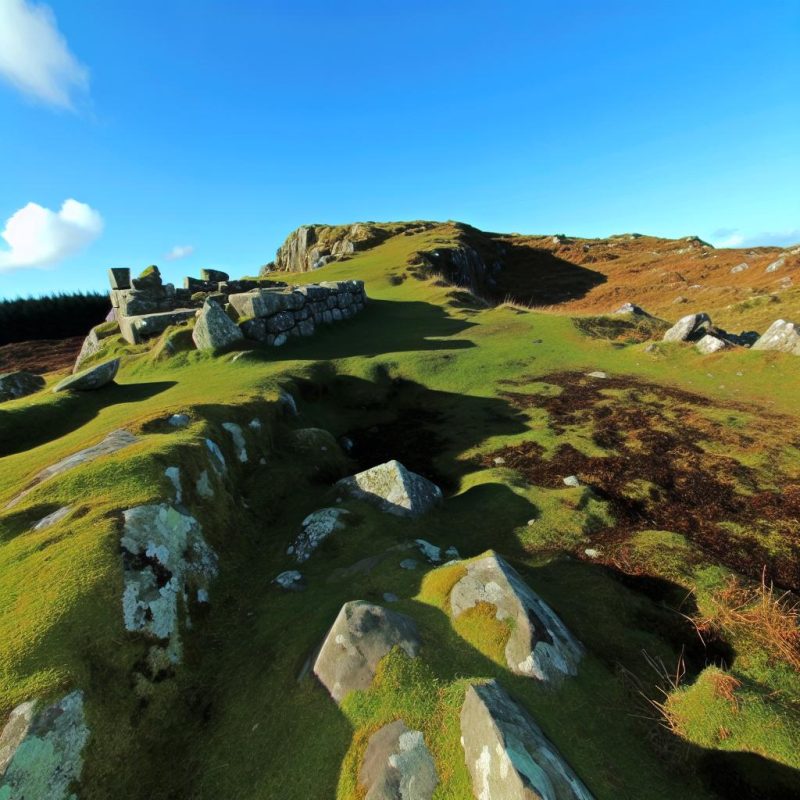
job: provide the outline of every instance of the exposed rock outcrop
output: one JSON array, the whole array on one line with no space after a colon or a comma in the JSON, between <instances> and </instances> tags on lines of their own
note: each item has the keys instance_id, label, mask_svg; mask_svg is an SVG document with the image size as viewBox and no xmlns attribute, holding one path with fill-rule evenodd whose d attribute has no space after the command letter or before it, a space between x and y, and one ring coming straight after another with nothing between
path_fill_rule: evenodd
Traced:
<instances>
[{"instance_id":1,"label":"exposed rock outcrop","mask_svg":"<svg viewBox=\"0 0 800 800\"><path fill-rule=\"evenodd\" d=\"M83 763L83 750L89 737L89 731L84 716L83 695L81 691L73 691L52 704L43 704L37 701L25 702L14 709L0 736L0 799L9 800L73 800L72 784L80 779Z\"/></svg>"},{"instance_id":2,"label":"exposed rock outcrop","mask_svg":"<svg viewBox=\"0 0 800 800\"><path fill-rule=\"evenodd\" d=\"M387 512L401 516L420 516L442 501L442 492L440 488L425 478L408 470L398 461L393 460L338 481L336 486L356 498L366 500Z\"/></svg>"},{"instance_id":3,"label":"exposed rock outcrop","mask_svg":"<svg viewBox=\"0 0 800 800\"><path fill-rule=\"evenodd\" d=\"M757 350L775 350L800 356L800 325L780 319L775 321L759 339L753 344L752 349Z\"/></svg>"},{"instance_id":4,"label":"exposed rock outcrop","mask_svg":"<svg viewBox=\"0 0 800 800\"><path fill-rule=\"evenodd\" d=\"M367 249L378 244L389 236L389 232L369 223L356 223L348 226L338 226L316 225L302 226L293 231L277 251L274 266L275 270L291 272L306 272L347 256L359 250Z\"/></svg>"},{"instance_id":5,"label":"exposed rock outcrop","mask_svg":"<svg viewBox=\"0 0 800 800\"><path fill-rule=\"evenodd\" d=\"M511 630L505 650L506 661L511 672L545 681L556 681L568 675L575 675L584 650L582 646L545 602L531 590L518 573L500 556L492 554L470 562L466 566L466 573L453 587L450 594L450 610L454 619L483 602L495 608L496 619L509 623Z\"/></svg>"},{"instance_id":6,"label":"exposed rock outcrop","mask_svg":"<svg viewBox=\"0 0 800 800\"><path fill-rule=\"evenodd\" d=\"M467 689L460 716L462 741L467 767L471 776L474 796L480 800L593 800L592 795L525 709L511 698L495 680L481 685L472 685Z\"/></svg>"},{"instance_id":7,"label":"exposed rock outcrop","mask_svg":"<svg viewBox=\"0 0 800 800\"><path fill-rule=\"evenodd\" d=\"M370 737L358 776L359 783L366 792L364 800L430 800L438 784L438 776L433 758L425 744L422 732L408 729L402 720L397 720L382 727Z\"/></svg>"},{"instance_id":8,"label":"exposed rock outcrop","mask_svg":"<svg viewBox=\"0 0 800 800\"><path fill-rule=\"evenodd\" d=\"M8 373L0 374L0 402L17 399L39 391L45 385L45 381L41 376L23 371L17 371Z\"/></svg>"},{"instance_id":9,"label":"exposed rock outcrop","mask_svg":"<svg viewBox=\"0 0 800 800\"><path fill-rule=\"evenodd\" d=\"M53 392L72 391L92 391L103 387L114 381L120 365L120 358L115 358L72 375L62 380L53 388Z\"/></svg>"},{"instance_id":10,"label":"exposed rock outcrop","mask_svg":"<svg viewBox=\"0 0 800 800\"><path fill-rule=\"evenodd\" d=\"M350 691L368 689L372 683L378 664L394 647L398 647L410 657L416 657L420 644L416 623L410 617L364 601L351 601L343 606L325 639L313 667L313 672L339 704Z\"/></svg>"}]
</instances>

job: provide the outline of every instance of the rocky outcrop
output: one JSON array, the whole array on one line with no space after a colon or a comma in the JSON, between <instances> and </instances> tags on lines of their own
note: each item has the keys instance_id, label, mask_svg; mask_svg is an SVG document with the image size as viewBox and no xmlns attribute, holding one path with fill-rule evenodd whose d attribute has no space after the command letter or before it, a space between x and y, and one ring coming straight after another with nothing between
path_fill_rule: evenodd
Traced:
<instances>
[{"instance_id":1,"label":"rocky outcrop","mask_svg":"<svg viewBox=\"0 0 800 800\"><path fill-rule=\"evenodd\" d=\"M466 563L466 573L453 587L450 594L450 611L454 619L481 603L494 607L496 619L508 623L511 630L505 650L506 661L511 672L545 681L556 681L568 675L575 675L583 652L583 647L567 629L550 607L530 589L519 574L500 556L493 554Z\"/></svg>"},{"instance_id":2,"label":"rocky outcrop","mask_svg":"<svg viewBox=\"0 0 800 800\"><path fill-rule=\"evenodd\" d=\"M384 511L401 516L415 517L425 513L442 501L442 492L440 488L425 478L408 470L398 461L393 460L340 480L335 486L358 499L366 500Z\"/></svg>"},{"instance_id":3,"label":"rocky outcrop","mask_svg":"<svg viewBox=\"0 0 800 800\"><path fill-rule=\"evenodd\" d=\"M772 350L800 355L800 325L780 319L775 321L759 339L753 345L752 350Z\"/></svg>"},{"instance_id":4,"label":"rocky outcrop","mask_svg":"<svg viewBox=\"0 0 800 800\"><path fill-rule=\"evenodd\" d=\"M343 520L350 513L343 509L331 507L320 509L307 516L302 523L302 531L297 537L293 545L289 547L287 553L293 555L299 564L305 562L324 540L328 538L332 533L345 527Z\"/></svg>"},{"instance_id":5,"label":"rocky outcrop","mask_svg":"<svg viewBox=\"0 0 800 800\"><path fill-rule=\"evenodd\" d=\"M416 623L409 617L364 601L352 601L344 605L327 635L313 666L313 672L339 704L350 691L368 689L372 683L378 664L394 647L398 647L410 657L416 657L420 644Z\"/></svg>"},{"instance_id":6,"label":"rocky outcrop","mask_svg":"<svg viewBox=\"0 0 800 800\"><path fill-rule=\"evenodd\" d=\"M482 800L593 800L592 795L525 709L511 698L495 680L485 684L471 686L467 689L460 716L462 741L467 767L471 777L474 797Z\"/></svg>"},{"instance_id":7,"label":"rocky outcrop","mask_svg":"<svg viewBox=\"0 0 800 800\"><path fill-rule=\"evenodd\" d=\"M53 392L72 391L92 391L103 387L114 381L120 365L120 358L115 358L72 375L62 380L53 388Z\"/></svg>"},{"instance_id":8,"label":"rocky outcrop","mask_svg":"<svg viewBox=\"0 0 800 800\"><path fill-rule=\"evenodd\" d=\"M25 702L14 709L0 736L0 797L4 800L74 800L72 785L80 779L83 763L83 750L90 735L84 716L83 695L81 691L73 691L51 705L35 701Z\"/></svg>"},{"instance_id":9,"label":"rocky outcrop","mask_svg":"<svg viewBox=\"0 0 800 800\"><path fill-rule=\"evenodd\" d=\"M192 333L192 338L198 350L216 351L230 346L240 341L244 338L239 326L229 317L218 303L206 299Z\"/></svg>"},{"instance_id":10,"label":"rocky outcrop","mask_svg":"<svg viewBox=\"0 0 800 800\"><path fill-rule=\"evenodd\" d=\"M146 634L158 642L170 663L180 661L179 606L188 604L189 600L200 601L207 599L209 582L217 575L217 556L205 541L200 524L195 518L165 503L133 507L123 512L123 528L120 541L123 565L123 585L122 608L124 625L127 630Z\"/></svg>"},{"instance_id":11,"label":"rocky outcrop","mask_svg":"<svg viewBox=\"0 0 800 800\"><path fill-rule=\"evenodd\" d=\"M370 737L358 775L359 784L365 790L365 800L430 800L438 784L438 776L433 758L425 744L422 732L408 729L402 720L397 720L382 727Z\"/></svg>"},{"instance_id":12,"label":"rocky outcrop","mask_svg":"<svg viewBox=\"0 0 800 800\"><path fill-rule=\"evenodd\" d=\"M710 319L708 315L704 313L697 313L685 316L678 321L674 326L667 330L663 337L663 341L667 342L694 341L699 340L705 333L707 328L710 324Z\"/></svg>"},{"instance_id":13,"label":"rocky outcrop","mask_svg":"<svg viewBox=\"0 0 800 800\"><path fill-rule=\"evenodd\" d=\"M304 272L313 270L352 254L357 251L367 249L380 243L389 236L389 232L369 223L356 223L348 226L337 226L317 225L301 226L291 233L277 251L274 265L267 265L279 271L294 272Z\"/></svg>"},{"instance_id":14,"label":"rocky outcrop","mask_svg":"<svg viewBox=\"0 0 800 800\"><path fill-rule=\"evenodd\" d=\"M23 371L17 371L8 373L0 374L0 402L17 399L39 391L45 385L45 381L41 376Z\"/></svg>"}]
</instances>

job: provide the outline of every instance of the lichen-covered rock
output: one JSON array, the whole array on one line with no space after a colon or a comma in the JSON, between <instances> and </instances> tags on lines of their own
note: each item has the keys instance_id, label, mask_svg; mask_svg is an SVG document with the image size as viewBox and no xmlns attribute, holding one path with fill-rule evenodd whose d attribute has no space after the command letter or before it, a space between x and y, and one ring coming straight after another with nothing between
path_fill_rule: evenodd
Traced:
<instances>
[{"instance_id":1,"label":"lichen-covered rock","mask_svg":"<svg viewBox=\"0 0 800 800\"><path fill-rule=\"evenodd\" d=\"M14 709L0 736L0 799L7 800L74 800L75 796L71 792L72 784L80 778L83 762L83 750L90 734L85 720L82 691L73 691L54 703L46 705L36 701L27 701Z\"/></svg>"},{"instance_id":2,"label":"lichen-covered rock","mask_svg":"<svg viewBox=\"0 0 800 800\"><path fill-rule=\"evenodd\" d=\"M372 683L378 664L394 647L398 647L410 657L416 657L420 644L416 623L410 617L364 601L351 601L343 606L325 639L313 666L313 672L339 704L350 691L368 689Z\"/></svg>"},{"instance_id":3,"label":"lichen-covered rock","mask_svg":"<svg viewBox=\"0 0 800 800\"><path fill-rule=\"evenodd\" d=\"M496 619L509 623L511 631L505 650L506 661L510 670L516 674L547 681L556 681L568 675L575 675L583 652L583 647L546 603L532 591L522 578L506 561L496 554L490 554L466 564L466 573L453 587L450 594L450 610L454 619L480 603L494 606Z\"/></svg>"},{"instance_id":4,"label":"lichen-covered rock","mask_svg":"<svg viewBox=\"0 0 800 800\"><path fill-rule=\"evenodd\" d=\"M460 716L462 741L467 767L471 777L474 797L480 800L593 800L592 795L525 709L512 699L495 680L485 684L468 686Z\"/></svg>"},{"instance_id":5,"label":"lichen-covered rock","mask_svg":"<svg viewBox=\"0 0 800 800\"><path fill-rule=\"evenodd\" d=\"M120 365L120 359L116 358L71 375L60 382L53 388L53 392L70 391L89 391L101 388L112 382L116 376Z\"/></svg>"},{"instance_id":6,"label":"lichen-covered rock","mask_svg":"<svg viewBox=\"0 0 800 800\"><path fill-rule=\"evenodd\" d=\"M681 318L675 325L665 332L663 337L663 341L670 342L674 342L695 340L700 338L704 335L705 329L710 323L710 318L706 313L689 314Z\"/></svg>"},{"instance_id":7,"label":"lichen-covered rock","mask_svg":"<svg viewBox=\"0 0 800 800\"><path fill-rule=\"evenodd\" d=\"M203 592L207 597L208 585L217 573L217 556L203 538L201 526L194 517L180 512L170 504L153 504L134 507L123 512L124 523L121 539L124 587L122 601L124 623L127 630L145 633L159 640L166 640L174 661L179 659L178 611L180 599L187 600L191 593Z\"/></svg>"},{"instance_id":8,"label":"lichen-covered rock","mask_svg":"<svg viewBox=\"0 0 800 800\"><path fill-rule=\"evenodd\" d=\"M349 513L343 509L330 507L318 510L307 516L302 523L302 531L297 537L293 545L290 549L298 563L304 563L323 541L335 531L345 528L343 520Z\"/></svg>"},{"instance_id":9,"label":"lichen-covered rock","mask_svg":"<svg viewBox=\"0 0 800 800\"><path fill-rule=\"evenodd\" d=\"M759 339L753 344L752 349L757 350L775 350L800 356L800 325L780 319L775 321Z\"/></svg>"},{"instance_id":10,"label":"lichen-covered rock","mask_svg":"<svg viewBox=\"0 0 800 800\"><path fill-rule=\"evenodd\" d=\"M725 340L709 334L706 334L697 342L695 346L698 351L703 354L711 354L727 348L731 347L731 343Z\"/></svg>"},{"instance_id":11,"label":"lichen-covered rock","mask_svg":"<svg viewBox=\"0 0 800 800\"><path fill-rule=\"evenodd\" d=\"M365 800L430 800L438 784L438 776L435 763L426 745L421 731L408 729L402 720L397 720L382 727L370 737L359 772L359 783L366 793Z\"/></svg>"},{"instance_id":12,"label":"lichen-covered rock","mask_svg":"<svg viewBox=\"0 0 800 800\"><path fill-rule=\"evenodd\" d=\"M248 463L248 454L243 429L238 424L230 422L223 422L222 427L231 435L238 460L242 463Z\"/></svg>"},{"instance_id":13,"label":"lichen-covered rock","mask_svg":"<svg viewBox=\"0 0 800 800\"><path fill-rule=\"evenodd\" d=\"M319 225L301 226L291 233L277 252L274 264L276 270L295 272L309 271L323 266L331 261L347 256L358 250L369 248L379 243L388 236L388 232L368 223L356 223L348 226L335 226Z\"/></svg>"},{"instance_id":14,"label":"lichen-covered rock","mask_svg":"<svg viewBox=\"0 0 800 800\"><path fill-rule=\"evenodd\" d=\"M45 380L40 376L24 371L16 371L14 372L0 374L0 402L20 398L36 392L45 386Z\"/></svg>"},{"instance_id":15,"label":"lichen-covered rock","mask_svg":"<svg viewBox=\"0 0 800 800\"><path fill-rule=\"evenodd\" d=\"M335 485L352 496L372 503L387 512L402 516L420 516L442 501L442 492L440 488L425 478L408 470L398 461L392 460L341 480Z\"/></svg>"},{"instance_id":16,"label":"lichen-covered rock","mask_svg":"<svg viewBox=\"0 0 800 800\"><path fill-rule=\"evenodd\" d=\"M241 329L227 315L219 303L207 301L204 304L193 330L192 337L197 349L203 351L213 351L230 346L244 339Z\"/></svg>"}]
</instances>

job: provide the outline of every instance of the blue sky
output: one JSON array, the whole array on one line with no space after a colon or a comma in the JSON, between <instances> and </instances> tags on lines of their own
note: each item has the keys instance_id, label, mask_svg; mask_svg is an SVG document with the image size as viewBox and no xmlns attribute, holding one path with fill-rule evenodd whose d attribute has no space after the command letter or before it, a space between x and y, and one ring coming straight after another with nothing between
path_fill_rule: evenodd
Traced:
<instances>
[{"instance_id":1,"label":"blue sky","mask_svg":"<svg viewBox=\"0 0 800 800\"><path fill-rule=\"evenodd\" d=\"M158 265L174 280L210 265L245 275L271 259L284 236L300 223L455 218L491 230L602 236L629 230L674 237L690 234L745 246L800 241L800 2L434 2L278 2L185 0L96 3L88 0L0 0L0 234L0 296L104 287L106 267Z\"/></svg>"}]
</instances>

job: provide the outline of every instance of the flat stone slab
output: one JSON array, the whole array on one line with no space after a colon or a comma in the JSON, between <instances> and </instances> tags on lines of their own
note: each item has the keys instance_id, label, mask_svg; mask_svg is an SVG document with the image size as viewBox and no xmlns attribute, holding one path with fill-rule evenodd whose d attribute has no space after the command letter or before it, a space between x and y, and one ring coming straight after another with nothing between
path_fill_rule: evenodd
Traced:
<instances>
[{"instance_id":1,"label":"flat stone slab","mask_svg":"<svg viewBox=\"0 0 800 800\"><path fill-rule=\"evenodd\" d=\"M25 371L16 371L14 372L0 374L0 402L16 399L35 393L44 387L45 381L41 376Z\"/></svg>"},{"instance_id":2,"label":"flat stone slab","mask_svg":"<svg viewBox=\"0 0 800 800\"><path fill-rule=\"evenodd\" d=\"M169 327L195 318L198 309L186 308L168 311L130 316L121 316L119 322L121 335L131 344L138 344L146 339L160 334Z\"/></svg>"},{"instance_id":3,"label":"flat stone slab","mask_svg":"<svg viewBox=\"0 0 800 800\"><path fill-rule=\"evenodd\" d=\"M557 681L568 675L575 675L584 651L583 646L569 631L549 606L527 585L519 574L500 556L492 554L466 564L466 575L455 584L450 593L450 610L454 619L480 603L494 606L496 619L509 623L512 630L505 649L506 661L510 670L516 674L547 681Z\"/></svg>"},{"instance_id":4,"label":"flat stone slab","mask_svg":"<svg viewBox=\"0 0 800 800\"><path fill-rule=\"evenodd\" d=\"M103 387L112 382L116 376L120 365L120 359L116 358L72 375L59 382L53 389L54 392L71 391L92 391Z\"/></svg>"},{"instance_id":5,"label":"flat stone slab","mask_svg":"<svg viewBox=\"0 0 800 800\"><path fill-rule=\"evenodd\" d=\"M443 497L441 489L435 484L423 477L410 471L397 460L392 460L336 482L336 486L354 497L371 503L386 512L401 516L415 517L423 514L441 502Z\"/></svg>"},{"instance_id":6,"label":"flat stone slab","mask_svg":"<svg viewBox=\"0 0 800 800\"><path fill-rule=\"evenodd\" d=\"M44 469L35 475L28 487L9 502L5 508L12 508L38 485L58 475L107 455L113 454L138 441L138 437L122 428L110 433L97 444L79 451Z\"/></svg>"},{"instance_id":7,"label":"flat stone slab","mask_svg":"<svg viewBox=\"0 0 800 800\"><path fill-rule=\"evenodd\" d=\"M359 783L366 792L364 800L430 800L438 784L438 776L434 760L425 744L422 732L408 729L402 720L397 720L382 727L370 737L358 776Z\"/></svg>"},{"instance_id":8,"label":"flat stone slab","mask_svg":"<svg viewBox=\"0 0 800 800\"><path fill-rule=\"evenodd\" d=\"M410 617L364 601L350 601L343 606L324 640L313 667L313 672L339 704L350 691L368 689L371 685L379 662L397 645L410 657L416 657L420 644L416 623Z\"/></svg>"},{"instance_id":9,"label":"flat stone slab","mask_svg":"<svg viewBox=\"0 0 800 800\"><path fill-rule=\"evenodd\" d=\"M472 780L474 798L485 800L593 800L593 796L526 710L509 696L495 680L485 684L473 685L467 689L460 716L462 741L467 767Z\"/></svg>"}]
</instances>

